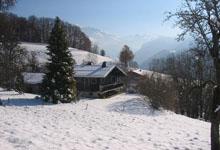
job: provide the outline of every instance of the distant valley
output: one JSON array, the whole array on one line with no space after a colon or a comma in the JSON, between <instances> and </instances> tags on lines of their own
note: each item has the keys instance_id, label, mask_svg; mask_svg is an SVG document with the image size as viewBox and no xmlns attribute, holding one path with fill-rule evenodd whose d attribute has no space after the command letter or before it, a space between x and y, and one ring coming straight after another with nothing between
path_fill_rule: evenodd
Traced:
<instances>
[{"instance_id":1,"label":"distant valley","mask_svg":"<svg viewBox=\"0 0 220 150\"><path fill-rule=\"evenodd\" d=\"M165 57L171 53L180 51L189 48L191 44L191 40L187 40L178 42L175 38L176 37L155 36L151 35L133 35L121 37L102 31L101 30L89 27L85 27L80 29L89 37L92 42L98 45L100 49L104 49L106 51L107 55L108 56L112 57L115 59L117 59L122 48L125 44L129 46L132 50L134 52L135 56L134 60L138 63L141 68L147 68L150 61L154 58Z\"/></svg>"}]
</instances>

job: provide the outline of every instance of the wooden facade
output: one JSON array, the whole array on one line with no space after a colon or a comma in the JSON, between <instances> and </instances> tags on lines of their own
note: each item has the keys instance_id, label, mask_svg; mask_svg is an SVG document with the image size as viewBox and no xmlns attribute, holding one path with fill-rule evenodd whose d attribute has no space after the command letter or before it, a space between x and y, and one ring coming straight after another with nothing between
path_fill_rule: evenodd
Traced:
<instances>
[{"instance_id":1,"label":"wooden facade","mask_svg":"<svg viewBox=\"0 0 220 150\"><path fill-rule=\"evenodd\" d=\"M136 72L132 70L131 69L128 73L128 78L127 76L128 80L127 91L129 93L137 93L138 91L138 83L142 81L144 79L145 75L142 71L142 73L140 73L141 71L140 69Z\"/></svg>"},{"instance_id":2,"label":"wooden facade","mask_svg":"<svg viewBox=\"0 0 220 150\"><path fill-rule=\"evenodd\" d=\"M106 76L104 77L76 77L77 84L77 88L80 96L91 97L100 97L100 98L109 96L119 92L123 90L124 86L124 83L125 73L116 67Z\"/></svg>"}]
</instances>

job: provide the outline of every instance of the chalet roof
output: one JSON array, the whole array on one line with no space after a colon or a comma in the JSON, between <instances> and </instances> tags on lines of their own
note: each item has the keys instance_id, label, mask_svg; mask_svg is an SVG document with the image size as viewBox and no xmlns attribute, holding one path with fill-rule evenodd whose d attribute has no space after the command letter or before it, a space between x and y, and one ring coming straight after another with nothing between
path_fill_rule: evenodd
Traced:
<instances>
[{"instance_id":1,"label":"chalet roof","mask_svg":"<svg viewBox=\"0 0 220 150\"><path fill-rule=\"evenodd\" d=\"M141 76L144 76L148 74L152 74L154 72L151 71L139 69L131 69L130 71L135 73Z\"/></svg>"},{"instance_id":2,"label":"chalet roof","mask_svg":"<svg viewBox=\"0 0 220 150\"><path fill-rule=\"evenodd\" d=\"M75 66L74 71L75 69L75 77L80 77L97 78L105 78L112 70L116 68L120 71L125 75L126 75L126 73L118 67L117 66L112 64L113 65L107 65L104 67L101 66L103 65L79 65Z\"/></svg>"},{"instance_id":3,"label":"chalet roof","mask_svg":"<svg viewBox=\"0 0 220 150\"><path fill-rule=\"evenodd\" d=\"M147 70L139 69L132 69L134 68L130 69L130 72L132 72L140 76L148 76L148 77L152 76L157 77L161 77L165 79L166 78L167 79L171 77L170 75L165 74L157 72Z\"/></svg>"},{"instance_id":4,"label":"chalet roof","mask_svg":"<svg viewBox=\"0 0 220 150\"><path fill-rule=\"evenodd\" d=\"M24 82L24 83L29 84L37 84L41 83L43 79L44 73L29 73L25 72L24 74L23 72Z\"/></svg>"},{"instance_id":5,"label":"chalet roof","mask_svg":"<svg viewBox=\"0 0 220 150\"><path fill-rule=\"evenodd\" d=\"M75 77L90 78L105 78L112 70L116 68L117 69L122 72L122 74L126 75L126 73L118 67L115 65L107 65L104 67L101 66L103 65L76 65L74 69L75 75L74 75ZM27 84L37 84L42 83L43 78L44 74L45 73L29 73L25 72L24 74L23 72L24 82Z\"/></svg>"}]
</instances>

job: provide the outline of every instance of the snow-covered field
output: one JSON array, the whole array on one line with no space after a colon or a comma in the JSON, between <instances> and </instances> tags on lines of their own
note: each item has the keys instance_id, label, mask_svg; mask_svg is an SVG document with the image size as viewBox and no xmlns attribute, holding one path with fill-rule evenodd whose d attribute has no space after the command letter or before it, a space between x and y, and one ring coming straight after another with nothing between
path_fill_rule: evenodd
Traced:
<instances>
[{"instance_id":1,"label":"snow-covered field","mask_svg":"<svg viewBox=\"0 0 220 150\"><path fill-rule=\"evenodd\" d=\"M0 107L0 149L3 150L109 150L107 149L116 150L206 150L210 149L210 142L209 133L210 124L202 121L192 119L169 112L161 111L163 112L154 111L144 102L142 97L138 95L133 95L123 94L107 99L84 99L77 103L69 104L46 105L40 100L34 99L36 95L28 94L19 95L15 92L0 92L0 97L5 105L5 107Z\"/></svg>"}]
</instances>

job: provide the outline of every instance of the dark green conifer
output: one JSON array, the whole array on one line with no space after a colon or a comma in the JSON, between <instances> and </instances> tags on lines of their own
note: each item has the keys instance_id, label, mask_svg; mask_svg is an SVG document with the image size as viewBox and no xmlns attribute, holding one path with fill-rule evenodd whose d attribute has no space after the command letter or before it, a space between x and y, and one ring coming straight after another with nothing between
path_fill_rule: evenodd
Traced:
<instances>
[{"instance_id":1,"label":"dark green conifer","mask_svg":"<svg viewBox=\"0 0 220 150\"><path fill-rule=\"evenodd\" d=\"M46 66L47 70L47 72L45 76L44 77L42 87L42 97L47 101L52 101L56 105L59 101L63 103L68 103L75 100L76 94L76 82L74 78L74 61L70 52L68 49L68 43L66 37L66 33L65 33L63 25L60 19L57 16L54 27L52 30L51 35L49 41L48 49L49 61Z\"/></svg>"}]
</instances>

